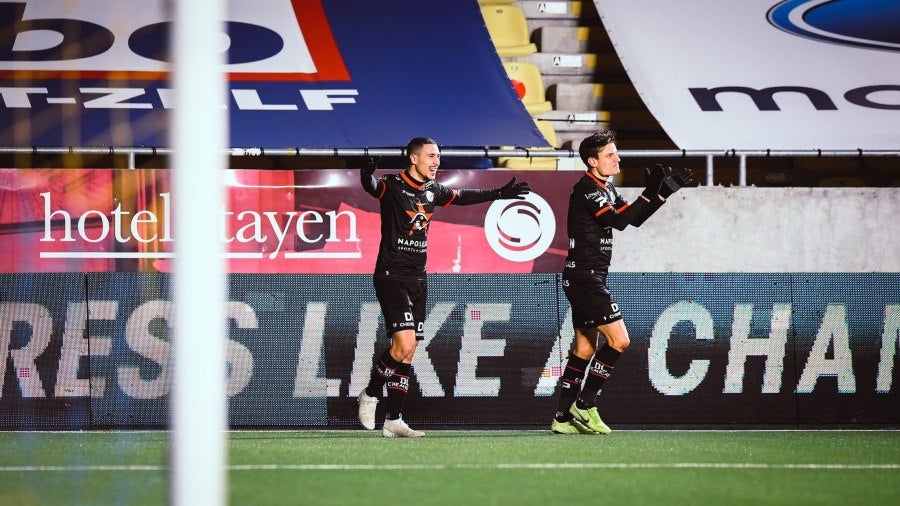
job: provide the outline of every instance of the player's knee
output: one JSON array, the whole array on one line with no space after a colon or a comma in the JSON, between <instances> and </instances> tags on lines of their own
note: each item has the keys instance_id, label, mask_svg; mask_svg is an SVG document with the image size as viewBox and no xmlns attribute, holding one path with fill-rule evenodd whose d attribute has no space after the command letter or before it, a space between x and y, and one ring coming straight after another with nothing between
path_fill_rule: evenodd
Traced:
<instances>
[{"instance_id":1,"label":"player's knee","mask_svg":"<svg viewBox=\"0 0 900 506\"><path fill-rule=\"evenodd\" d=\"M394 343L392 347L392 355L397 361L409 363L414 355L417 343L414 341L411 343L403 341L399 341Z\"/></svg>"},{"instance_id":2,"label":"player's knee","mask_svg":"<svg viewBox=\"0 0 900 506\"><path fill-rule=\"evenodd\" d=\"M418 343L415 339L415 335L412 333L397 332L392 337L392 343L390 352L393 358L399 362L410 363Z\"/></svg>"},{"instance_id":3,"label":"player's knee","mask_svg":"<svg viewBox=\"0 0 900 506\"><path fill-rule=\"evenodd\" d=\"M576 356L583 359L588 359L593 356L596 350L596 346L592 345L588 343L579 343L572 347L572 353Z\"/></svg>"}]
</instances>

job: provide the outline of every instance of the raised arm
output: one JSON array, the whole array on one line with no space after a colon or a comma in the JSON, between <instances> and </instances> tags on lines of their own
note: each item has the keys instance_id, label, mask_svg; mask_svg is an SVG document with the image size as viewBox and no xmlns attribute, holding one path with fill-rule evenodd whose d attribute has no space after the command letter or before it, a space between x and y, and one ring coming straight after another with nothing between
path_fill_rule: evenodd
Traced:
<instances>
[{"instance_id":1,"label":"raised arm","mask_svg":"<svg viewBox=\"0 0 900 506\"><path fill-rule=\"evenodd\" d=\"M646 186L643 192L637 197L633 203L608 203L597 211L594 215L603 223L618 230L623 230L629 225L638 227L660 208L666 199L659 194L664 181L670 177L670 171L658 164L651 169L645 170L645 182Z\"/></svg>"},{"instance_id":2,"label":"raised arm","mask_svg":"<svg viewBox=\"0 0 900 506\"><path fill-rule=\"evenodd\" d=\"M446 205L469 205L481 203L489 201L505 199L516 199L521 200L525 198L524 195L531 191L529 184L526 182L517 182L514 176L507 184L500 188L494 189L471 189L455 190L455 198Z\"/></svg>"}]
</instances>

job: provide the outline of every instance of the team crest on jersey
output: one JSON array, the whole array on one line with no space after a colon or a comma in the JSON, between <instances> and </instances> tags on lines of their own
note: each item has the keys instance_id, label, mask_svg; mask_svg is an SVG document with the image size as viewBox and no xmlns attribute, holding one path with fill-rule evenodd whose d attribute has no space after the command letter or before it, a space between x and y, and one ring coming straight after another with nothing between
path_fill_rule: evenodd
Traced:
<instances>
[{"instance_id":1,"label":"team crest on jersey","mask_svg":"<svg viewBox=\"0 0 900 506\"><path fill-rule=\"evenodd\" d=\"M427 190L426 192L425 190L425 195L426 199L430 202L433 202L434 200L434 194L431 190Z\"/></svg>"},{"instance_id":2,"label":"team crest on jersey","mask_svg":"<svg viewBox=\"0 0 900 506\"><path fill-rule=\"evenodd\" d=\"M421 202L417 202L417 210L407 210L406 212L410 217L410 228L409 235L412 235L414 231L427 229L430 222L430 219L433 213L429 213L425 212L424 206ZM434 197L427 191L429 200Z\"/></svg>"}]
</instances>

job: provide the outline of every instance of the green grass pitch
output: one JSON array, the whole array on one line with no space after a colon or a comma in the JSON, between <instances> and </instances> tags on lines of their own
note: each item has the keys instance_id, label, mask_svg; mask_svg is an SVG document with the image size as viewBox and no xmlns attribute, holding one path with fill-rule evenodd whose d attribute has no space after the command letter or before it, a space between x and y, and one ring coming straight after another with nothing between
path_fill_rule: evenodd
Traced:
<instances>
[{"instance_id":1,"label":"green grass pitch","mask_svg":"<svg viewBox=\"0 0 900 506\"><path fill-rule=\"evenodd\" d=\"M228 433L228 500L232 505L390 505L552 505L559 504L674 505L900 505L900 431L618 431L609 436L562 436L543 431L430 431L420 439L388 439L364 430L300 430L296 431L233 431ZM169 503L169 433L164 431L92 431L88 432L0 432L0 505L157 505Z\"/></svg>"}]
</instances>

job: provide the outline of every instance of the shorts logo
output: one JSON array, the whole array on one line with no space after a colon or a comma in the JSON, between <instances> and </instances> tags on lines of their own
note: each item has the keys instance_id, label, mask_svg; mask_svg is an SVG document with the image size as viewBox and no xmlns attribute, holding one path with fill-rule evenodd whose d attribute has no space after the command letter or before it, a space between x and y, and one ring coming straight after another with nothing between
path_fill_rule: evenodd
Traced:
<instances>
[{"instance_id":1,"label":"shorts logo","mask_svg":"<svg viewBox=\"0 0 900 506\"><path fill-rule=\"evenodd\" d=\"M170 70L169 37L173 24L167 0L143 0L139 2L110 2L106 0L81 0L77 2L52 2L40 1L0 2L0 30L9 35L0 42L0 77L40 74L42 78L105 78L110 76L145 79L166 79ZM330 81L350 79L334 40L320 0L273 0L260 4L256 2L230 0L221 42L230 78L235 80Z\"/></svg>"},{"instance_id":2,"label":"shorts logo","mask_svg":"<svg viewBox=\"0 0 900 506\"><path fill-rule=\"evenodd\" d=\"M525 200L498 200L493 202L485 215L484 228L487 240L494 252L505 259L517 262L531 261L547 251L554 237L556 230L556 220L552 209L548 203L534 191L525 195Z\"/></svg>"}]
</instances>

